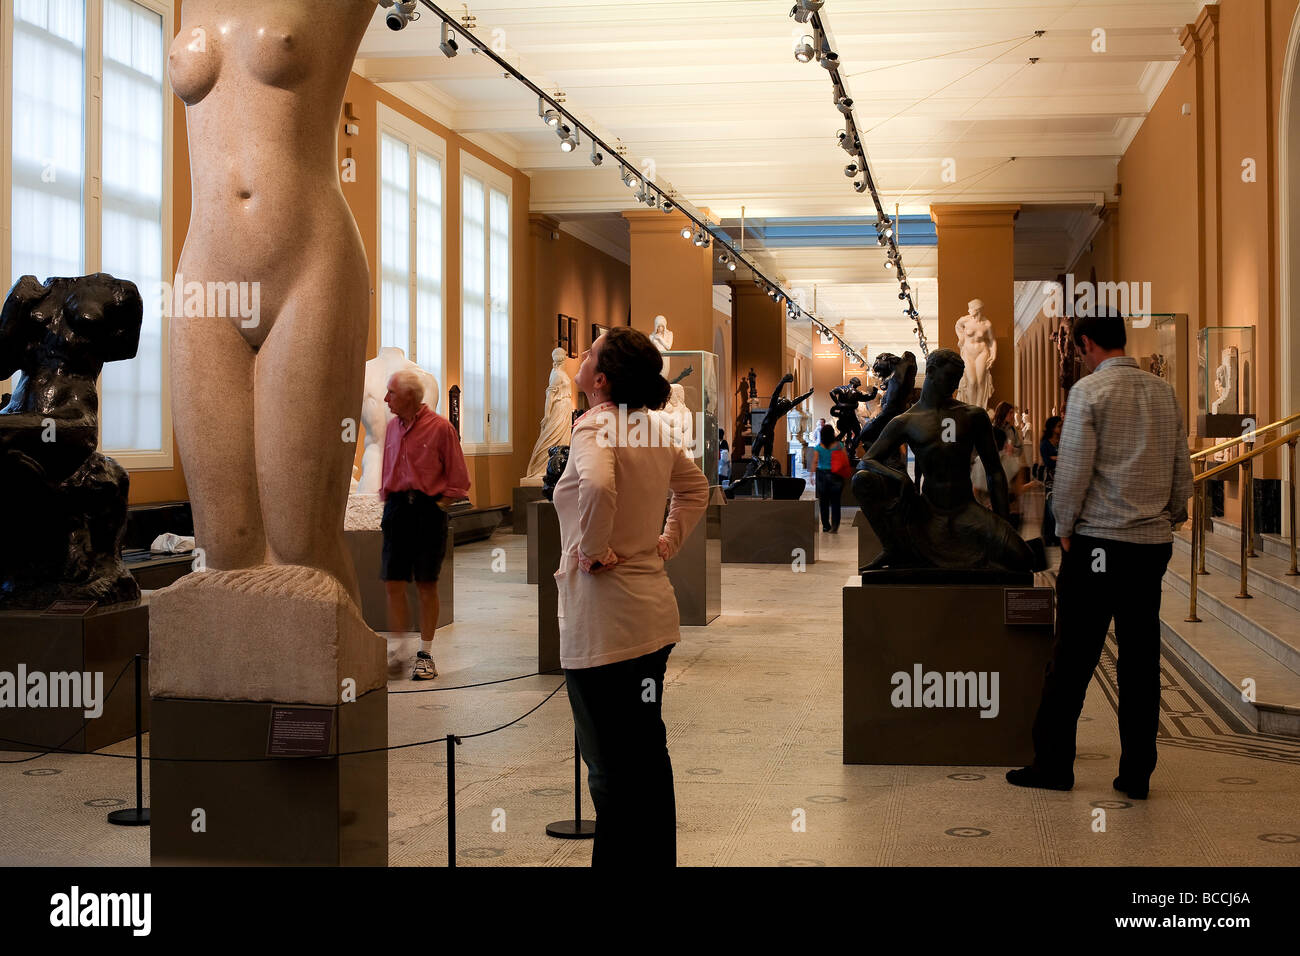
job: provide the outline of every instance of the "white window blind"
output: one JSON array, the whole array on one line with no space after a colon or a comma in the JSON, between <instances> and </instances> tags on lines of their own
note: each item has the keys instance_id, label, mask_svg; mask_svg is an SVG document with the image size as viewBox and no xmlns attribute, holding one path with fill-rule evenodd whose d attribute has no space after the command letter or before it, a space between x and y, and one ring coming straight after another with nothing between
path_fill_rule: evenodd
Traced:
<instances>
[{"instance_id":1,"label":"white window blind","mask_svg":"<svg viewBox=\"0 0 1300 956\"><path fill-rule=\"evenodd\" d=\"M509 404L510 393L511 239L509 179L484 164L461 155L465 171L462 184L462 436L466 445L487 453L509 451L511 439Z\"/></svg>"},{"instance_id":2,"label":"white window blind","mask_svg":"<svg viewBox=\"0 0 1300 956\"><path fill-rule=\"evenodd\" d=\"M381 108L381 155L380 238L381 284L379 345L400 348L407 356L443 383L443 257L444 203L442 140L393 111Z\"/></svg>"},{"instance_id":3,"label":"white window blind","mask_svg":"<svg viewBox=\"0 0 1300 956\"><path fill-rule=\"evenodd\" d=\"M8 265L10 282L27 273L43 279L104 271L136 283L146 306L137 358L106 364L100 386L101 447L130 467L163 467L171 465L170 421L165 400L165 336L159 289L170 262L165 225L168 103L164 75L166 41L170 38L170 5L163 0L15 0L12 6L12 39L9 167L10 228ZM88 77L103 93L87 106Z\"/></svg>"},{"instance_id":4,"label":"white window blind","mask_svg":"<svg viewBox=\"0 0 1300 956\"><path fill-rule=\"evenodd\" d=\"M109 363L104 367L101 386L101 443L106 450L161 450L164 440L162 407L163 334L160 295L164 257L162 245L164 118L163 111L164 41L162 16L129 0L103 0L103 52L102 271L134 281L142 293L145 309L137 357L131 361Z\"/></svg>"}]
</instances>

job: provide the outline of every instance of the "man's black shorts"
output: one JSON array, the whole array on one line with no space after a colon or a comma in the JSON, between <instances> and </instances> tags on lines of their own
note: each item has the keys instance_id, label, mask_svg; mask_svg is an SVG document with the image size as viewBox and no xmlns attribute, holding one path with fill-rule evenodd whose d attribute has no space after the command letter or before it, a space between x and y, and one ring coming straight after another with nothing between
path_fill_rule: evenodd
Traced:
<instances>
[{"instance_id":1,"label":"man's black shorts","mask_svg":"<svg viewBox=\"0 0 1300 956\"><path fill-rule=\"evenodd\" d=\"M403 581L434 582L438 580L447 542L448 516L434 498L417 491L390 492L385 502L381 527L383 535L382 566L381 578L386 581Z\"/></svg>"}]
</instances>

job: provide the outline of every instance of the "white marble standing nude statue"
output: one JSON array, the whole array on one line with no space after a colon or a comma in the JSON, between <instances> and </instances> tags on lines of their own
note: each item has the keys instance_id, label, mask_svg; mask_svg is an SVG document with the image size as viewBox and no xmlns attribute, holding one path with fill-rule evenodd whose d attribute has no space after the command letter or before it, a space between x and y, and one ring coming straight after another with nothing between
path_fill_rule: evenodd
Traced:
<instances>
[{"instance_id":1,"label":"white marble standing nude statue","mask_svg":"<svg viewBox=\"0 0 1300 956\"><path fill-rule=\"evenodd\" d=\"M983 302L976 298L968 303L968 314L958 319L955 325L959 353L965 363L966 371L958 388L956 398L960 401L983 408L989 407L993 393L992 371L997 355L997 342L992 322L982 314Z\"/></svg>"},{"instance_id":2,"label":"white marble standing nude statue","mask_svg":"<svg viewBox=\"0 0 1300 956\"><path fill-rule=\"evenodd\" d=\"M356 577L341 534L355 444L344 440L344 421L358 419L368 326L369 272L360 234L341 191L337 139L342 100L355 55L376 6L376 0L186 0L169 56L170 83L186 105L193 206L177 273L189 283L258 283L260 312L253 317L174 316L171 325L172 400L175 429L194 514L197 541L209 569L232 570L267 564L307 566L330 573L357 599Z\"/></svg>"},{"instance_id":3,"label":"white marble standing nude statue","mask_svg":"<svg viewBox=\"0 0 1300 956\"><path fill-rule=\"evenodd\" d=\"M571 443L573 415L575 408L571 378L563 368L567 353L564 349L557 348L552 351L552 368L546 393L544 414L540 424L540 430L524 478L525 483L539 484L546 471L549 460L549 448L556 446L566 446Z\"/></svg>"}]
</instances>

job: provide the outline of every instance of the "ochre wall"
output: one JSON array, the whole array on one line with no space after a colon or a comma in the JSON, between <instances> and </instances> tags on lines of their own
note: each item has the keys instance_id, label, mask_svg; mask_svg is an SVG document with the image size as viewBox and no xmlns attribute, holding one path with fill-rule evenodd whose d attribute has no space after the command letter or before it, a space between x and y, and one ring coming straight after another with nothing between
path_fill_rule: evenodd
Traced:
<instances>
[{"instance_id":1,"label":"ochre wall","mask_svg":"<svg viewBox=\"0 0 1300 956\"><path fill-rule=\"evenodd\" d=\"M460 153L461 149L512 177L512 338L511 453L468 458L474 506L510 504L511 491L527 463L541 410L549 364L549 349L540 352L534 339L532 275L528 220L530 182L528 177L355 73L351 76L344 99L361 131L354 137L339 134L340 164L350 151L356 163L356 181L342 183L344 196L356 220L372 272L373 287L378 235L378 184L377 107L381 102L446 140L445 188L444 286L446 350L439 408L446 414L448 389L458 383L461 356L460 307ZM173 261L178 261L188 227L191 203L188 152L183 106L177 101L174 126ZM132 471L130 501L136 503L183 499L187 494L178 452L172 470ZM377 353L377 297L372 286L367 356Z\"/></svg>"},{"instance_id":2,"label":"ochre wall","mask_svg":"<svg viewBox=\"0 0 1300 956\"><path fill-rule=\"evenodd\" d=\"M538 386L534 412L525 425L532 433L526 438L530 450L536 439L544 404L544 392L549 376L551 351L557 346L559 314L576 318L576 340L573 351L578 357L566 360L565 368L572 379L576 375L582 353L591 346L591 323L607 326L625 325L630 303L630 269L628 265L560 230L556 220L534 214L531 220L531 258L534 274L534 305L530 311L532 352L542 358L540 366L543 376ZM582 398L574 387L575 402L581 406Z\"/></svg>"}]
</instances>

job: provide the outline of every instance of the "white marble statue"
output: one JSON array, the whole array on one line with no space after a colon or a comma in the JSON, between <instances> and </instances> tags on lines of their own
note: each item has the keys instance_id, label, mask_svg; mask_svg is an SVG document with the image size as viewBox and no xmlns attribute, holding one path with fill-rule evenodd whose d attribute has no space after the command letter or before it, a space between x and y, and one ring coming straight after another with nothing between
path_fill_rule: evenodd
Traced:
<instances>
[{"instance_id":1,"label":"white marble statue","mask_svg":"<svg viewBox=\"0 0 1300 956\"><path fill-rule=\"evenodd\" d=\"M1221 361L1215 372L1215 385L1218 394L1211 408L1211 414L1239 414L1237 398L1238 360L1236 347L1229 347L1222 350Z\"/></svg>"},{"instance_id":2,"label":"white marble statue","mask_svg":"<svg viewBox=\"0 0 1300 956\"><path fill-rule=\"evenodd\" d=\"M654 330L650 337L651 342L662 352L672 350L674 335L668 327L666 317L662 315L656 315L654 322Z\"/></svg>"},{"instance_id":3,"label":"white marble statue","mask_svg":"<svg viewBox=\"0 0 1300 956\"><path fill-rule=\"evenodd\" d=\"M388 381L397 370L410 369L416 373L424 387L424 404L434 411L438 409L440 392L436 377L408 359L399 347L383 347L375 358L366 362L361 417L364 428L364 446L360 474L353 482L352 494L379 494L382 478L384 442L387 424L395 417L385 403Z\"/></svg>"},{"instance_id":4,"label":"white marble statue","mask_svg":"<svg viewBox=\"0 0 1300 956\"><path fill-rule=\"evenodd\" d=\"M992 322L982 314L983 302L976 298L968 303L968 313L957 320L955 327L960 355L965 363L965 371L956 393L957 400L985 408L989 407L993 393L992 371L997 355L997 344Z\"/></svg>"},{"instance_id":5,"label":"white marble statue","mask_svg":"<svg viewBox=\"0 0 1300 956\"><path fill-rule=\"evenodd\" d=\"M557 348L551 352L552 368L546 391L545 409L540 425L540 431L521 485L540 486L548 464L550 447L560 445L569 445L571 441L573 413L575 408L571 378L563 368L567 353L565 349Z\"/></svg>"},{"instance_id":6,"label":"white marble statue","mask_svg":"<svg viewBox=\"0 0 1300 956\"><path fill-rule=\"evenodd\" d=\"M673 444L687 448L688 452L694 449L694 417L685 400L685 387L679 384L671 384L670 389L670 398L661 413L668 423Z\"/></svg>"}]
</instances>

